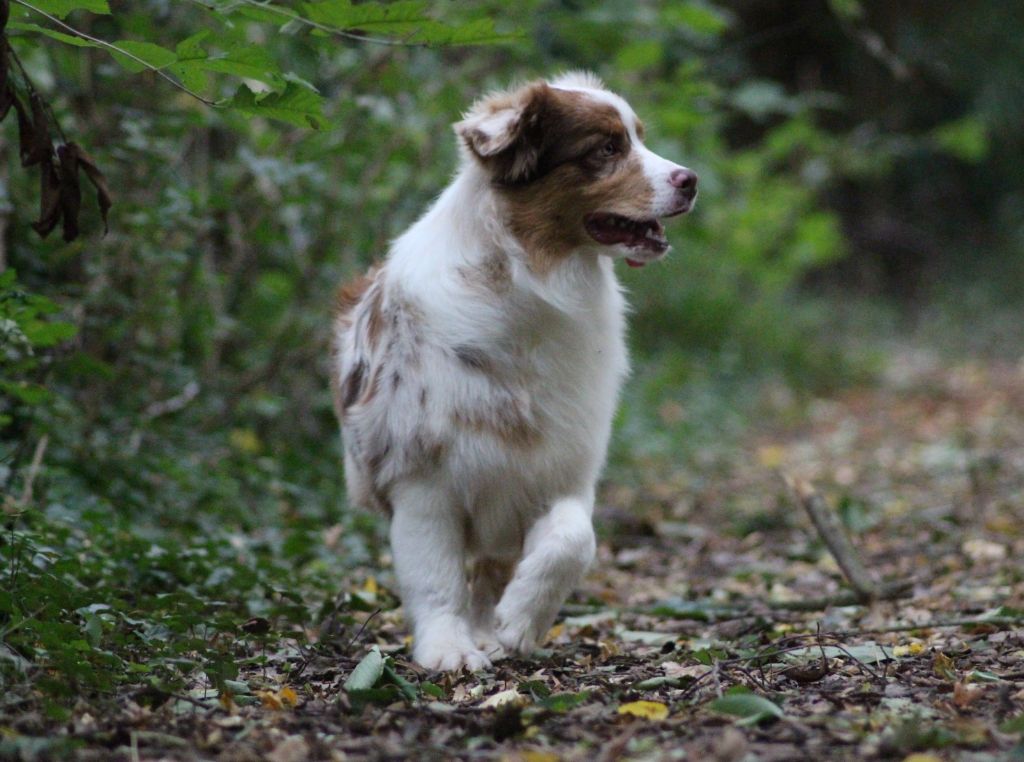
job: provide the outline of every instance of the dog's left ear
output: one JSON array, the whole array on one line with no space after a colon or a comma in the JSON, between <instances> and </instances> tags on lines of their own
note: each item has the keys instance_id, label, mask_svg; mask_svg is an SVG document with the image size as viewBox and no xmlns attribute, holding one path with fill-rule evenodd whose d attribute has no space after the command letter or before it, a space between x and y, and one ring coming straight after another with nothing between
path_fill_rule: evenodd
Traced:
<instances>
[{"instance_id":1,"label":"dog's left ear","mask_svg":"<svg viewBox=\"0 0 1024 762\"><path fill-rule=\"evenodd\" d=\"M513 92L490 96L475 104L463 120L454 125L455 131L474 158L490 169L498 181L507 184L515 184L530 181L536 172L543 147L544 134L541 125L551 96L551 89L545 82L537 82Z\"/></svg>"}]
</instances>

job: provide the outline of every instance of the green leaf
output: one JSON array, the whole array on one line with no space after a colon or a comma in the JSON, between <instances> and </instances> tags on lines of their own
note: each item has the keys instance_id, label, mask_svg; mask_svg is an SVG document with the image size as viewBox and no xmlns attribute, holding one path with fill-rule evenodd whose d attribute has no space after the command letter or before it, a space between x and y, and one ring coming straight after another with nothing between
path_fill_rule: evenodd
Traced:
<instances>
[{"instance_id":1,"label":"green leaf","mask_svg":"<svg viewBox=\"0 0 1024 762\"><path fill-rule=\"evenodd\" d=\"M1004 733L1011 734L1024 734L1024 714L1021 714L1004 722L999 726L999 730Z\"/></svg>"},{"instance_id":2,"label":"green leaf","mask_svg":"<svg viewBox=\"0 0 1024 762\"><path fill-rule=\"evenodd\" d=\"M322 2L304 3L302 8L307 18L319 24L344 31L383 35L413 44L438 45L461 45L494 43L512 39L520 35L499 33L495 30L493 20L486 18L477 19L457 25L447 25L428 16L426 4L417 0L406 0L385 4L370 2L354 5L348 0L323 0Z\"/></svg>"},{"instance_id":3,"label":"green leaf","mask_svg":"<svg viewBox=\"0 0 1024 762\"><path fill-rule=\"evenodd\" d=\"M154 43L129 40L119 40L113 44L123 52L111 50L111 54L124 68L136 74L151 68L162 69L178 61L175 53Z\"/></svg>"},{"instance_id":4,"label":"green leaf","mask_svg":"<svg viewBox=\"0 0 1024 762\"><path fill-rule=\"evenodd\" d=\"M375 2L368 2L355 5L349 0L323 0L319 2L302 3L302 8L306 17L320 24L341 29L361 29L367 31L377 31L399 33L413 29L419 24L431 20L426 14L426 4L417 0L401 0L386 5Z\"/></svg>"},{"instance_id":5,"label":"green leaf","mask_svg":"<svg viewBox=\"0 0 1024 762\"><path fill-rule=\"evenodd\" d=\"M77 329L73 324L61 321L46 322L32 321L22 327L25 335L35 347L46 347L53 346L61 341L69 339L76 335Z\"/></svg>"},{"instance_id":6,"label":"green leaf","mask_svg":"<svg viewBox=\"0 0 1024 762\"><path fill-rule=\"evenodd\" d=\"M15 21L10 21L7 27L8 30L14 30L40 34L52 39L77 47L100 48L103 47L86 39L36 25L32 23Z\"/></svg>"},{"instance_id":7,"label":"green leaf","mask_svg":"<svg viewBox=\"0 0 1024 762\"><path fill-rule=\"evenodd\" d=\"M385 661L378 647L374 645L364 658L360 661L346 680L343 686L346 692L361 691L366 691L374 687L384 673Z\"/></svg>"},{"instance_id":8,"label":"green leaf","mask_svg":"<svg viewBox=\"0 0 1024 762\"><path fill-rule=\"evenodd\" d=\"M538 706L553 712L562 713L569 711L585 703L590 697L590 691L582 691L578 693L566 692L553 694L545 698L538 702Z\"/></svg>"},{"instance_id":9,"label":"green leaf","mask_svg":"<svg viewBox=\"0 0 1024 762\"><path fill-rule=\"evenodd\" d=\"M17 382L7 381L0 381L0 391L18 400L24 404L31 406L38 405L46 401L50 396L50 392L44 387L24 381Z\"/></svg>"},{"instance_id":10,"label":"green leaf","mask_svg":"<svg viewBox=\"0 0 1024 762\"><path fill-rule=\"evenodd\" d=\"M229 48L225 52L206 57L201 61L202 67L208 71L256 80L269 85L276 90L284 89L284 79L277 65L265 50L253 45L237 45Z\"/></svg>"},{"instance_id":11,"label":"green leaf","mask_svg":"<svg viewBox=\"0 0 1024 762\"><path fill-rule=\"evenodd\" d=\"M390 683L396 686L404 697L410 701L414 701L417 696L417 687L397 673L392 666L389 659L385 659L383 667L383 678Z\"/></svg>"},{"instance_id":12,"label":"green leaf","mask_svg":"<svg viewBox=\"0 0 1024 762\"><path fill-rule=\"evenodd\" d=\"M401 697L401 693L397 686L392 684L388 684L381 687L348 691L347 695L354 709L359 710L368 703L385 704L389 704L396 701Z\"/></svg>"},{"instance_id":13,"label":"green leaf","mask_svg":"<svg viewBox=\"0 0 1024 762\"><path fill-rule=\"evenodd\" d=\"M442 699L446 696L443 688L431 682L422 682L419 687L422 692L434 698Z\"/></svg>"},{"instance_id":14,"label":"green leaf","mask_svg":"<svg viewBox=\"0 0 1024 762\"><path fill-rule=\"evenodd\" d=\"M932 130L931 137L938 148L966 163L977 163L984 159L989 153L989 139L987 126L982 120L974 116L970 116L944 124Z\"/></svg>"},{"instance_id":15,"label":"green leaf","mask_svg":"<svg viewBox=\"0 0 1024 762\"><path fill-rule=\"evenodd\" d=\"M178 43L175 48L176 62L169 66L169 70L178 78L185 87L195 91L204 90L207 84L207 76L204 65L209 53L200 44L210 35L210 30L206 29L199 32Z\"/></svg>"},{"instance_id":16,"label":"green leaf","mask_svg":"<svg viewBox=\"0 0 1024 762\"><path fill-rule=\"evenodd\" d=\"M288 83L284 91L259 94L254 93L247 87L240 87L232 99L226 105L250 116L259 116L287 122L294 125L322 129L327 123L322 114L322 98L317 94L292 83Z\"/></svg>"},{"instance_id":17,"label":"green leaf","mask_svg":"<svg viewBox=\"0 0 1024 762\"><path fill-rule=\"evenodd\" d=\"M781 718L784 714L783 710L775 703L763 697L750 693L729 693L710 703L709 707L714 711L740 718L739 724L746 725L755 725L767 720Z\"/></svg>"},{"instance_id":18,"label":"green leaf","mask_svg":"<svg viewBox=\"0 0 1024 762\"><path fill-rule=\"evenodd\" d=\"M32 5L42 11L63 19L73 11L82 10L98 14L110 14L110 9L107 0L32 0Z\"/></svg>"},{"instance_id":19,"label":"green leaf","mask_svg":"<svg viewBox=\"0 0 1024 762\"><path fill-rule=\"evenodd\" d=\"M841 19L849 21L853 21L861 18L864 12L860 0L828 0L828 4L833 13Z\"/></svg>"},{"instance_id":20,"label":"green leaf","mask_svg":"<svg viewBox=\"0 0 1024 762\"><path fill-rule=\"evenodd\" d=\"M99 616L92 614L86 617L84 631L90 644L95 648L99 646L102 639L103 628L102 627L102 621Z\"/></svg>"},{"instance_id":21,"label":"green leaf","mask_svg":"<svg viewBox=\"0 0 1024 762\"><path fill-rule=\"evenodd\" d=\"M664 20L675 26L682 26L697 34L709 36L721 34L728 26L728 20L722 11L702 2L688 2L684 3L674 3L669 6L664 13Z\"/></svg>"}]
</instances>

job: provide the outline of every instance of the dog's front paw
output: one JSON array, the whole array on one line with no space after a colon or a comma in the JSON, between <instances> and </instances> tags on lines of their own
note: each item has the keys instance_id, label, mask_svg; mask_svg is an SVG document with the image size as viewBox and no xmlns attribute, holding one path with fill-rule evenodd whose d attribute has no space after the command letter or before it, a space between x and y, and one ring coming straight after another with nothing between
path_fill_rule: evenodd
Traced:
<instances>
[{"instance_id":1,"label":"dog's front paw","mask_svg":"<svg viewBox=\"0 0 1024 762\"><path fill-rule=\"evenodd\" d=\"M529 654L536 648L544 633L539 631L535 623L528 618L522 617L505 619L499 615L496 631L497 642L509 653Z\"/></svg>"},{"instance_id":2,"label":"dog's front paw","mask_svg":"<svg viewBox=\"0 0 1024 762\"><path fill-rule=\"evenodd\" d=\"M477 647L492 661L496 661L505 658L506 654L493 629L487 630L474 630L473 639Z\"/></svg>"},{"instance_id":3,"label":"dog's front paw","mask_svg":"<svg viewBox=\"0 0 1024 762\"><path fill-rule=\"evenodd\" d=\"M415 643L413 656L416 662L430 670L451 671L466 667L473 671L488 667L491 663L488 655L481 650L468 638L452 637L425 638L421 643Z\"/></svg>"}]
</instances>

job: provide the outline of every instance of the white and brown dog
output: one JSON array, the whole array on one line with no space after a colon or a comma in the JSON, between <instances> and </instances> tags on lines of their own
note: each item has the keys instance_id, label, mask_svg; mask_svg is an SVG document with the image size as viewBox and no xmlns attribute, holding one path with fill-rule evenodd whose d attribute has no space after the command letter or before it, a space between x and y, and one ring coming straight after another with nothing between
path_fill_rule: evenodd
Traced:
<instances>
[{"instance_id":1,"label":"white and brown dog","mask_svg":"<svg viewBox=\"0 0 1024 762\"><path fill-rule=\"evenodd\" d=\"M384 264L339 291L331 374L345 448L345 471L350 501L390 513L393 557L404 608L414 630L414 659L431 669L481 668L502 652L529 653L545 635L566 596L586 571L596 552L592 518L595 487L604 459L619 389L629 366L623 337L625 302L613 271L614 258L639 266L663 257L669 248L659 219L690 211L696 196L696 174L646 149L643 126L627 103L590 74L573 73L482 98L455 127L463 149L460 172L424 216L395 241Z\"/></svg>"}]
</instances>

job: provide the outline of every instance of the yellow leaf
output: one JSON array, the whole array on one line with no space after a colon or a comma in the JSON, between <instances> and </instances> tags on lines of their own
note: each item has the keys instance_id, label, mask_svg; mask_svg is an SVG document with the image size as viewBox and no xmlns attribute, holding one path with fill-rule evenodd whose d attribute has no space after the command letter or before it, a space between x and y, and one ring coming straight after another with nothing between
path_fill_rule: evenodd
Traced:
<instances>
[{"instance_id":1,"label":"yellow leaf","mask_svg":"<svg viewBox=\"0 0 1024 762\"><path fill-rule=\"evenodd\" d=\"M924 651L924 645L919 642L913 642L906 645L898 645L892 648L892 652L894 657L916 656L920 654Z\"/></svg>"},{"instance_id":2,"label":"yellow leaf","mask_svg":"<svg viewBox=\"0 0 1024 762\"><path fill-rule=\"evenodd\" d=\"M218 700L221 706L228 714L233 715L237 713L238 708L234 701L231 693L225 690L220 693Z\"/></svg>"},{"instance_id":3,"label":"yellow leaf","mask_svg":"<svg viewBox=\"0 0 1024 762\"><path fill-rule=\"evenodd\" d=\"M274 710L279 710L283 709L283 704L277 693L270 691L258 691L256 694L259 698L263 707Z\"/></svg>"},{"instance_id":4,"label":"yellow leaf","mask_svg":"<svg viewBox=\"0 0 1024 762\"><path fill-rule=\"evenodd\" d=\"M641 700L620 705L617 712L621 715L629 715L645 719L656 721L664 720L669 714L669 710L666 704L658 702Z\"/></svg>"},{"instance_id":5,"label":"yellow leaf","mask_svg":"<svg viewBox=\"0 0 1024 762\"><path fill-rule=\"evenodd\" d=\"M262 448L262 444L258 436L254 430L247 428L236 428L231 430L229 436L229 440L232 446L237 450L243 453L250 454L257 454Z\"/></svg>"},{"instance_id":6,"label":"yellow leaf","mask_svg":"<svg viewBox=\"0 0 1024 762\"><path fill-rule=\"evenodd\" d=\"M942 762L941 758L933 754L925 753L914 753L904 758L903 762Z\"/></svg>"},{"instance_id":7,"label":"yellow leaf","mask_svg":"<svg viewBox=\"0 0 1024 762\"><path fill-rule=\"evenodd\" d=\"M545 751L530 750L522 753L521 759L525 762L559 762L560 758L557 754Z\"/></svg>"},{"instance_id":8,"label":"yellow leaf","mask_svg":"<svg viewBox=\"0 0 1024 762\"><path fill-rule=\"evenodd\" d=\"M371 594L376 595L379 591L377 580L373 576L369 576L366 580L363 586L363 591Z\"/></svg>"},{"instance_id":9,"label":"yellow leaf","mask_svg":"<svg viewBox=\"0 0 1024 762\"><path fill-rule=\"evenodd\" d=\"M285 686L277 693L283 705L290 707L295 707L298 701L298 697L295 691L289 686Z\"/></svg>"},{"instance_id":10,"label":"yellow leaf","mask_svg":"<svg viewBox=\"0 0 1024 762\"><path fill-rule=\"evenodd\" d=\"M955 664L951 658L941 652L936 652L933 663L933 670L936 676L951 682L956 682L957 678Z\"/></svg>"},{"instance_id":11,"label":"yellow leaf","mask_svg":"<svg viewBox=\"0 0 1024 762\"><path fill-rule=\"evenodd\" d=\"M559 637L564 633L565 629L565 623L559 623L550 628L547 637L547 641L553 641Z\"/></svg>"},{"instance_id":12,"label":"yellow leaf","mask_svg":"<svg viewBox=\"0 0 1024 762\"><path fill-rule=\"evenodd\" d=\"M759 448L757 454L760 465L766 468L774 469L780 467L784 460L786 453L785 448L779 445L767 445Z\"/></svg>"}]
</instances>

